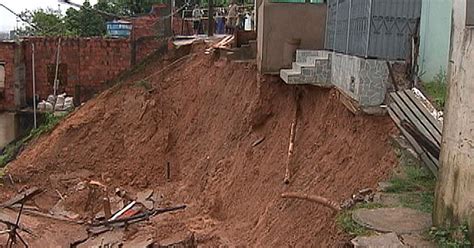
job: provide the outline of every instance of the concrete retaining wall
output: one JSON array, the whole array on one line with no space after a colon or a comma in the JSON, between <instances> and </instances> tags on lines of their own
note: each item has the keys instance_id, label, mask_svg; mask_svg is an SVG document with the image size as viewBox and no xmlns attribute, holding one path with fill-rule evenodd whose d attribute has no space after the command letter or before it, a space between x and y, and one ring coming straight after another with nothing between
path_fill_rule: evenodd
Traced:
<instances>
[{"instance_id":1,"label":"concrete retaining wall","mask_svg":"<svg viewBox=\"0 0 474 248\"><path fill-rule=\"evenodd\" d=\"M272 3L268 1L264 1L260 6L258 10L258 30L257 41L258 45L257 60L259 71L265 74L278 74L284 65L284 55L283 53L285 42L290 39L301 39L300 49L313 49L311 50L323 49L324 45L326 15L327 9L326 4L294 3Z\"/></svg>"},{"instance_id":2,"label":"concrete retaining wall","mask_svg":"<svg viewBox=\"0 0 474 248\"><path fill-rule=\"evenodd\" d=\"M332 69L331 71L333 84L355 100L363 107L379 106L384 102L387 91L390 84L388 68L384 60L367 59L338 53L334 53L332 57Z\"/></svg>"}]
</instances>

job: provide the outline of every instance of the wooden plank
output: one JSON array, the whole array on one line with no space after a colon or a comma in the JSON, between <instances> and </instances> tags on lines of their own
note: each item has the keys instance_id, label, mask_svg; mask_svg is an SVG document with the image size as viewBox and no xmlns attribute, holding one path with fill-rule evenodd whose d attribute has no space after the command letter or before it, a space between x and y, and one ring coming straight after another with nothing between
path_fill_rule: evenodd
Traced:
<instances>
[{"instance_id":1,"label":"wooden plank","mask_svg":"<svg viewBox=\"0 0 474 248\"><path fill-rule=\"evenodd\" d=\"M436 143L439 147L441 143L441 133L439 133L439 130L437 130L421 111L413 102L413 98L411 100L405 92L399 92L398 94L418 119L421 123L427 130L431 136L432 137L436 140Z\"/></svg>"},{"instance_id":2,"label":"wooden plank","mask_svg":"<svg viewBox=\"0 0 474 248\"><path fill-rule=\"evenodd\" d=\"M25 200L27 200L40 193L41 193L41 190L40 189L36 187L33 187L27 190L22 193L16 195L10 199L1 204L0 207L5 208L5 207L9 207L15 204L20 203Z\"/></svg>"},{"instance_id":3,"label":"wooden plank","mask_svg":"<svg viewBox=\"0 0 474 248\"><path fill-rule=\"evenodd\" d=\"M402 133L407 139L408 141L412 146L417 154L419 154L420 158L432 173L436 176L437 176L438 168L439 168L438 164L439 164L438 160L434 159L431 155L426 153L426 152L415 140L401 125L400 118L403 114L396 104L391 104L389 110L389 114Z\"/></svg>"},{"instance_id":4,"label":"wooden plank","mask_svg":"<svg viewBox=\"0 0 474 248\"><path fill-rule=\"evenodd\" d=\"M413 102L421 111L423 114L437 130L442 137L442 123L436 119L435 118L428 110L411 90L406 90L405 92Z\"/></svg>"},{"instance_id":5,"label":"wooden plank","mask_svg":"<svg viewBox=\"0 0 474 248\"><path fill-rule=\"evenodd\" d=\"M395 103L401 110L405 116L407 121L413 123L420 132L435 144L439 145L438 141L431 135L429 131L420 121L411 110L410 106L406 105L405 101L397 94L395 94L391 96L394 99Z\"/></svg>"}]
</instances>

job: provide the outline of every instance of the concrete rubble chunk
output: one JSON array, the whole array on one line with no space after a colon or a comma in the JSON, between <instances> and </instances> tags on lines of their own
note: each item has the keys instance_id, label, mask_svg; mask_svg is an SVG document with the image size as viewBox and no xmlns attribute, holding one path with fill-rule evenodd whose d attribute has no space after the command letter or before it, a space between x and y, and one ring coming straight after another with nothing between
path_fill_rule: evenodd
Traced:
<instances>
[{"instance_id":1,"label":"concrete rubble chunk","mask_svg":"<svg viewBox=\"0 0 474 248\"><path fill-rule=\"evenodd\" d=\"M397 235L394 233L386 233L388 234L384 234L378 235L365 237L359 236L351 240L351 242L355 248L377 248L381 247L392 248L399 248L406 247L399 239Z\"/></svg>"},{"instance_id":2,"label":"concrete rubble chunk","mask_svg":"<svg viewBox=\"0 0 474 248\"><path fill-rule=\"evenodd\" d=\"M385 233L394 232L398 234L407 234L421 232L428 229L432 226L431 215L426 213L407 208L380 208L376 209L359 209L354 211L352 217L355 222L369 229Z\"/></svg>"}]
</instances>

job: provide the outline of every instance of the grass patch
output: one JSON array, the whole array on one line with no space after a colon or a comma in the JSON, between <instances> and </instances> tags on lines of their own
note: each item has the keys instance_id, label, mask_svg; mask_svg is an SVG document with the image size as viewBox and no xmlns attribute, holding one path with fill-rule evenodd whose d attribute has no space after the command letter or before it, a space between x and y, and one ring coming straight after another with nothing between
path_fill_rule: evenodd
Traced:
<instances>
[{"instance_id":1,"label":"grass patch","mask_svg":"<svg viewBox=\"0 0 474 248\"><path fill-rule=\"evenodd\" d=\"M430 213L433 211L434 195L436 180L435 176L425 166L421 165L421 162L415 158L407 151L402 149L397 149L397 155L399 156L400 166L400 171L394 174L389 181L390 186L389 186L384 190L385 192L398 194L401 205L404 207L415 209L423 212Z\"/></svg>"},{"instance_id":2,"label":"grass patch","mask_svg":"<svg viewBox=\"0 0 474 248\"><path fill-rule=\"evenodd\" d=\"M143 87L144 89L148 90L152 89L152 85L146 80L139 80L141 81L137 81L135 84L135 86L139 87Z\"/></svg>"},{"instance_id":3,"label":"grass patch","mask_svg":"<svg viewBox=\"0 0 474 248\"><path fill-rule=\"evenodd\" d=\"M468 230L467 225L462 225L448 229L440 228L432 228L429 234L432 239L442 248L462 248L467 247L465 248L473 247L469 239Z\"/></svg>"},{"instance_id":4,"label":"grass patch","mask_svg":"<svg viewBox=\"0 0 474 248\"><path fill-rule=\"evenodd\" d=\"M6 146L2 155L0 155L0 167L2 168L0 171L0 175L3 174L3 168L11 161L15 159L18 154L27 143L32 140L42 135L42 134L50 132L60 121L63 118L68 114L62 115L55 115L52 113L46 113L44 116L44 120L42 124L38 127L36 129L32 129L29 134L22 138Z\"/></svg>"},{"instance_id":5,"label":"grass patch","mask_svg":"<svg viewBox=\"0 0 474 248\"><path fill-rule=\"evenodd\" d=\"M434 192L412 192L410 193L406 193L401 195L400 197L400 201L403 207L405 207L415 209L422 212L431 213L433 210L434 196Z\"/></svg>"},{"instance_id":6,"label":"grass patch","mask_svg":"<svg viewBox=\"0 0 474 248\"><path fill-rule=\"evenodd\" d=\"M444 109L445 103L446 103L447 91L447 79L446 74L444 71L440 71L435 77L433 81L429 82L423 84L423 88L426 93L437 109Z\"/></svg>"},{"instance_id":7,"label":"grass patch","mask_svg":"<svg viewBox=\"0 0 474 248\"><path fill-rule=\"evenodd\" d=\"M371 209L384 207L380 204L374 203L364 203L362 204L357 204L353 209L342 211L344 212L339 213L336 219L337 224L347 233L350 235L355 236L365 236L372 235L373 231L366 228L356 223L352 218L352 214L354 210L364 208Z\"/></svg>"}]
</instances>

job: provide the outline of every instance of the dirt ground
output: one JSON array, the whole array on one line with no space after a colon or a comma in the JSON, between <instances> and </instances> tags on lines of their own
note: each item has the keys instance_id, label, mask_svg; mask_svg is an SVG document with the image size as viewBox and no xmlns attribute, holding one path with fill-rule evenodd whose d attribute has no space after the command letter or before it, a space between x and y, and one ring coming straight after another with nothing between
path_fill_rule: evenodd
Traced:
<instances>
[{"instance_id":1,"label":"dirt ground","mask_svg":"<svg viewBox=\"0 0 474 248\"><path fill-rule=\"evenodd\" d=\"M202 47L198 47L179 64L163 69L172 59L150 62L140 73L133 75L124 83L111 88L87 103L60 123L50 135L43 136L26 148L17 159L9 164L7 172L16 183L4 185L2 199L6 199L22 188L36 186L46 190L31 203L47 213L63 197L64 208L86 222L102 210L100 200L85 184L93 179L107 186L109 193L119 186L133 194L151 188L160 197L159 206L187 205L186 210L155 216L150 221L131 225L115 239L153 239L159 242L176 239L193 232L201 247L336 247L344 245L348 237L336 226L335 216L330 210L314 203L280 198L282 192L295 191L318 195L340 202L359 190L376 186L379 181L386 179L397 161L390 144L390 136L395 130L389 117L355 116L344 108L335 97L335 90L306 86L295 87L286 85L277 78L259 76L255 64L229 62L204 54ZM30 243L63 247L83 236L85 225L75 225L43 218L28 219L21 222L39 235L23 234ZM291 122L296 108L294 94L300 95L294 164L291 170L292 176L289 186L283 183ZM170 180L166 175L167 163L170 169ZM252 146L254 142L263 138L262 143Z\"/></svg>"}]
</instances>

